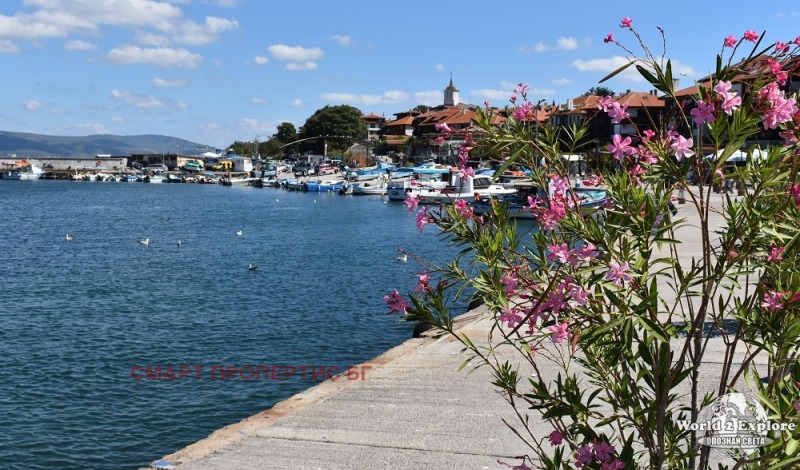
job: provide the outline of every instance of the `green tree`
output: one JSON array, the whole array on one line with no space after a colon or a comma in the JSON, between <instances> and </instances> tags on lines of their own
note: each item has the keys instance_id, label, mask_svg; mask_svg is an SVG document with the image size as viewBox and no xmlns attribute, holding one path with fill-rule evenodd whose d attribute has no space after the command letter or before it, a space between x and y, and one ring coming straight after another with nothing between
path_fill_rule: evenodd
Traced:
<instances>
[{"instance_id":1,"label":"green tree","mask_svg":"<svg viewBox=\"0 0 800 470\"><path fill-rule=\"evenodd\" d=\"M295 127L292 123L288 122L282 122L277 128L277 132L272 137L272 139L276 139L278 141L282 144L287 144L294 141L298 139L297 131Z\"/></svg>"},{"instance_id":2,"label":"green tree","mask_svg":"<svg viewBox=\"0 0 800 470\"><path fill-rule=\"evenodd\" d=\"M429 111L430 109L430 107L425 105L419 105L412 109L415 111L417 111L421 113L425 113Z\"/></svg>"},{"instance_id":3,"label":"green tree","mask_svg":"<svg viewBox=\"0 0 800 470\"><path fill-rule=\"evenodd\" d=\"M588 96L592 95L599 96L615 96L615 92L609 88L602 86L596 86L591 88L581 96Z\"/></svg>"},{"instance_id":4,"label":"green tree","mask_svg":"<svg viewBox=\"0 0 800 470\"><path fill-rule=\"evenodd\" d=\"M362 112L357 108L347 105L339 105L337 106L326 106L316 111L305 123L301 128L298 136L300 139L321 136L337 136L337 138L327 138L328 153L344 153L352 144L354 140L362 140L366 138L367 128L362 116ZM302 148L309 149L319 153L324 153L324 143L323 138L303 144Z\"/></svg>"}]
</instances>

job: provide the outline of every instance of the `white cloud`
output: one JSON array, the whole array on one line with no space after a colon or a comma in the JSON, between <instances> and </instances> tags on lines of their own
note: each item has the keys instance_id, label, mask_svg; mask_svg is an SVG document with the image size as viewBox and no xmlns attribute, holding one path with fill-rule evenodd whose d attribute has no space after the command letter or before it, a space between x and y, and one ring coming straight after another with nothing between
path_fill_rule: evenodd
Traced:
<instances>
[{"instance_id":1,"label":"white cloud","mask_svg":"<svg viewBox=\"0 0 800 470\"><path fill-rule=\"evenodd\" d=\"M518 85L503 81L500 89L480 89L471 91L469 95L478 98L487 99L491 101L508 102ZM555 94L554 90L550 89L533 87L529 87L527 91L528 100L534 102L538 100Z\"/></svg>"},{"instance_id":2,"label":"white cloud","mask_svg":"<svg viewBox=\"0 0 800 470\"><path fill-rule=\"evenodd\" d=\"M259 98L258 97L251 99L251 103L257 105L261 105L266 104L266 100L262 99L264 98Z\"/></svg>"},{"instance_id":3,"label":"white cloud","mask_svg":"<svg viewBox=\"0 0 800 470\"><path fill-rule=\"evenodd\" d=\"M106 56L106 60L113 63L128 65L137 64L145 64L160 67L168 68L172 67L185 68L194 68L198 67L202 59L200 55L189 52L185 49L179 48L178 49L161 47L153 48L142 48L135 46L123 46L123 47L112 49Z\"/></svg>"},{"instance_id":4,"label":"white cloud","mask_svg":"<svg viewBox=\"0 0 800 470\"><path fill-rule=\"evenodd\" d=\"M146 95L137 93L120 91L114 88L111 93L114 98L119 100L124 103L138 108L151 109L166 108L169 106L169 102L151 95Z\"/></svg>"},{"instance_id":5,"label":"white cloud","mask_svg":"<svg viewBox=\"0 0 800 470\"><path fill-rule=\"evenodd\" d=\"M215 41L218 35L226 31L238 29L239 26L238 21L215 17L206 17L205 23L201 24L191 21L187 21L181 24L175 33L174 40L178 43L192 45L203 45Z\"/></svg>"},{"instance_id":6,"label":"white cloud","mask_svg":"<svg viewBox=\"0 0 800 470\"><path fill-rule=\"evenodd\" d=\"M19 53L21 49L13 43L7 40L0 40L0 53Z\"/></svg>"},{"instance_id":7,"label":"white cloud","mask_svg":"<svg viewBox=\"0 0 800 470\"><path fill-rule=\"evenodd\" d=\"M275 59L279 60L297 62L313 61L323 58L324 54L321 48L304 48L300 46L293 47L280 44L269 46L267 49L273 56Z\"/></svg>"},{"instance_id":8,"label":"white cloud","mask_svg":"<svg viewBox=\"0 0 800 470\"><path fill-rule=\"evenodd\" d=\"M283 67L287 70L295 71L299 71L314 70L318 68L318 64L316 62L309 61L305 62L290 62Z\"/></svg>"},{"instance_id":9,"label":"white cloud","mask_svg":"<svg viewBox=\"0 0 800 470\"><path fill-rule=\"evenodd\" d=\"M578 42L575 38L571 37L559 37L556 42L557 48L564 50L572 50L578 48Z\"/></svg>"},{"instance_id":10,"label":"white cloud","mask_svg":"<svg viewBox=\"0 0 800 470\"><path fill-rule=\"evenodd\" d=\"M239 125L244 132L252 134L261 134L265 135L272 134L277 126L274 123L269 121L264 121L254 118L244 118L239 121Z\"/></svg>"},{"instance_id":11,"label":"white cloud","mask_svg":"<svg viewBox=\"0 0 800 470\"><path fill-rule=\"evenodd\" d=\"M348 46L353 44L353 40L352 39L349 35L334 35L330 37L335 41L342 45Z\"/></svg>"},{"instance_id":12,"label":"white cloud","mask_svg":"<svg viewBox=\"0 0 800 470\"><path fill-rule=\"evenodd\" d=\"M327 101L353 104L366 105L395 104L405 102L410 98L409 94L401 91L392 90L384 92L382 95L357 94L343 93L330 93L322 94L321 98Z\"/></svg>"},{"instance_id":13,"label":"white cloud","mask_svg":"<svg viewBox=\"0 0 800 470\"><path fill-rule=\"evenodd\" d=\"M551 47L547 45L542 42L538 42L532 46L520 46L520 52L525 53L540 53L549 50Z\"/></svg>"},{"instance_id":14,"label":"white cloud","mask_svg":"<svg viewBox=\"0 0 800 470\"><path fill-rule=\"evenodd\" d=\"M67 50L78 51L93 50L98 47L93 43L88 42L79 40L72 40L65 43L64 48Z\"/></svg>"},{"instance_id":15,"label":"white cloud","mask_svg":"<svg viewBox=\"0 0 800 470\"><path fill-rule=\"evenodd\" d=\"M567 37L561 36L556 39L555 46L550 45L540 41L531 46L520 46L520 52L528 54L533 53L540 53L545 52L554 48L561 50L573 50L579 48L579 43L577 39L573 37Z\"/></svg>"},{"instance_id":16,"label":"white cloud","mask_svg":"<svg viewBox=\"0 0 800 470\"><path fill-rule=\"evenodd\" d=\"M418 105L435 106L443 104L443 93L440 91L424 91L413 93L414 103Z\"/></svg>"},{"instance_id":17,"label":"white cloud","mask_svg":"<svg viewBox=\"0 0 800 470\"><path fill-rule=\"evenodd\" d=\"M304 101L301 99L297 98L292 101L291 104L294 107L303 107L304 105Z\"/></svg>"},{"instance_id":18,"label":"white cloud","mask_svg":"<svg viewBox=\"0 0 800 470\"><path fill-rule=\"evenodd\" d=\"M185 87L188 83L188 81L184 79L172 79L154 78L151 82L153 86L164 88L178 88Z\"/></svg>"},{"instance_id":19,"label":"white cloud","mask_svg":"<svg viewBox=\"0 0 800 470\"><path fill-rule=\"evenodd\" d=\"M442 72L440 71L445 71L445 69L444 65L440 64L437 64L434 66L435 70Z\"/></svg>"},{"instance_id":20,"label":"white cloud","mask_svg":"<svg viewBox=\"0 0 800 470\"><path fill-rule=\"evenodd\" d=\"M558 79L555 79L551 82L555 85L560 86L569 85L573 81L567 78L560 78Z\"/></svg>"},{"instance_id":21,"label":"white cloud","mask_svg":"<svg viewBox=\"0 0 800 470\"><path fill-rule=\"evenodd\" d=\"M110 120L115 123L125 122L125 118L124 118L120 116L113 116Z\"/></svg>"},{"instance_id":22,"label":"white cloud","mask_svg":"<svg viewBox=\"0 0 800 470\"><path fill-rule=\"evenodd\" d=\"M258 65L264 65L268 63L269 61L270 60L266 57L264 56L255 56L253 59L254 63L256 63Z\"/></svg>"},{"instance_id":23,"label":"white cloud","mask_svg":"<svg viewBox=\"0 0 800 470\"><path fill-rule=\"evenodd\" d=\"M46 104L40 101L36 100L28 100L23 103L23 107L27 110L31 111L35 111L45 107L47 105Z\"/></svg>"},{"instance_id":24,"label":"white cloud","mask_svg":"<svg viewBox=\"0 0 800 470\"><path fill-rule=\"evenodd\" d=\"M187 2L152 0L113 0L97 1L55 0L25 0L24 5L33 9L32 13L18 12L12 16L0 15L0 28L4 37L34 41L42 38L65 37L74 34L103 35L103 28L109 26L131 31L142 43L151 45L182 44L200 45L212 42L221 34L239 27L238 21L214 16L204 17L202 24L187 18L182 9L174 4Z\"/></svg>"}]
</instances>

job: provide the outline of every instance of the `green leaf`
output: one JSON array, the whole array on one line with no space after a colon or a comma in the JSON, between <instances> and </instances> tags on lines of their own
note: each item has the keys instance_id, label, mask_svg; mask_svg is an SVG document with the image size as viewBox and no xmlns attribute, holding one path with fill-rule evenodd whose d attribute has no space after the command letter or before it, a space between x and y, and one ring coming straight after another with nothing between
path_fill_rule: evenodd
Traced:
<instances>
[{"instance_id":1,"label":"green leaf","mask_svg":"<svg viewBox=\"0 0 800 470\"><path fill-rule=\"evenodd\" d=\"M648 318L643 316L639 316L641 317L637 317L637 321L649 332L658 339L663 342L667 342L669 341L667 336L663 329L656 323Z\"/></svg>"}]
</instances>

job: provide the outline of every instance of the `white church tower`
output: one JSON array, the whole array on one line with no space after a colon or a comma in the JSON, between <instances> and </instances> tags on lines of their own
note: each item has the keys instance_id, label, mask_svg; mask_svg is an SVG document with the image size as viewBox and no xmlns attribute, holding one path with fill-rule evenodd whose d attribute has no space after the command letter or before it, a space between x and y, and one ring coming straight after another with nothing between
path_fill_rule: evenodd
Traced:
<instances>
[{"instance_id":1,"label":"white church tower","mask_svg":"<svg viewBox=\"0 0 800 470\"><path fill-rule=\"evenodd\" d=\"M449 86L444 89L444 106L455 106L459 104L459 90L453 85L452 74L451 75Z\"/></svg>"}]
</instances>

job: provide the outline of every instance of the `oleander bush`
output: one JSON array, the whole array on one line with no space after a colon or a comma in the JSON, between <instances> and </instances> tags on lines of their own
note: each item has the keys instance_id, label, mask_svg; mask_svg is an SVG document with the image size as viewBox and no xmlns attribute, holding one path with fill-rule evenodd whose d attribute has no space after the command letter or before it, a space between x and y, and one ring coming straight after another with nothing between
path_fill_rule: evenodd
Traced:
<instances>
[{"instance_id":1,"label":"oleander bush","mask_svg":"<svg viewBox=\"0 0 800 470\"><path fill-rule=\"evenodd\" d=\"M493 127L496 110L487 103L461 151L460 170L466 176L474 172L468 162L479 158L532 168L532 183L550 190L528 198L525 208L537 217L532 228L510 219L507 205L499 201L479 216L465 200L435 207L408 200L420 231L433 224L452 242L463 246L461 255L446 267L419 272L417 289L405 296L396 291L384 299L392 312L403 312L409 320L431 324L436 333L457 337L471 361L491 370L494 384L520 419L508 424L531 451L513 468L656 469L706 469L716 460L721 468L799 468L800 368L796 367L800 340L800 240L800 197L798 145L800 117L792 89L800 39L764 45L766 35L748 31L740 38L724 38L714 74L698 84L694 96L676 96L671 60L653 54L626 17L619 26L634 39L638 55L609 34L604 41L625 51L633 66L674 110L631 135L613 135L605 157L613 164L600 167L584 182L607 189L607 204L594 210L583 209L561 156L587 149L587 124L556 128L529 120L536 106L521 83L509 102L507 124ZM762 445L716 451L702 441L710 435L686 423L702 423L707 410L720 410L721 398L740 392L751 398L748 411L763 409L770 424L756 434ZM453 327L450 299L468 294L482 297L493 323L487 338L469 338ZM614 124L632 124L626 105L607 95L598 99L598 112L606 113ZM724 178L732 179L745 190L741 195L717 194L713 189ZM725 161L739 148L748 151L747 163L724 174ZM709 344L719 345L721 361L707 365ZM765 147L760 140L771 131L783 142ZM748 58L733 64L732 54L748 50ZM675 216L673 203L677 195L686 202ZM693 253L681 247L690 241L702 248ZM691 185L689 175L708 175ZM747 437L746 430L738 429L735 438Z\"/></svg>"}]
</instances>

